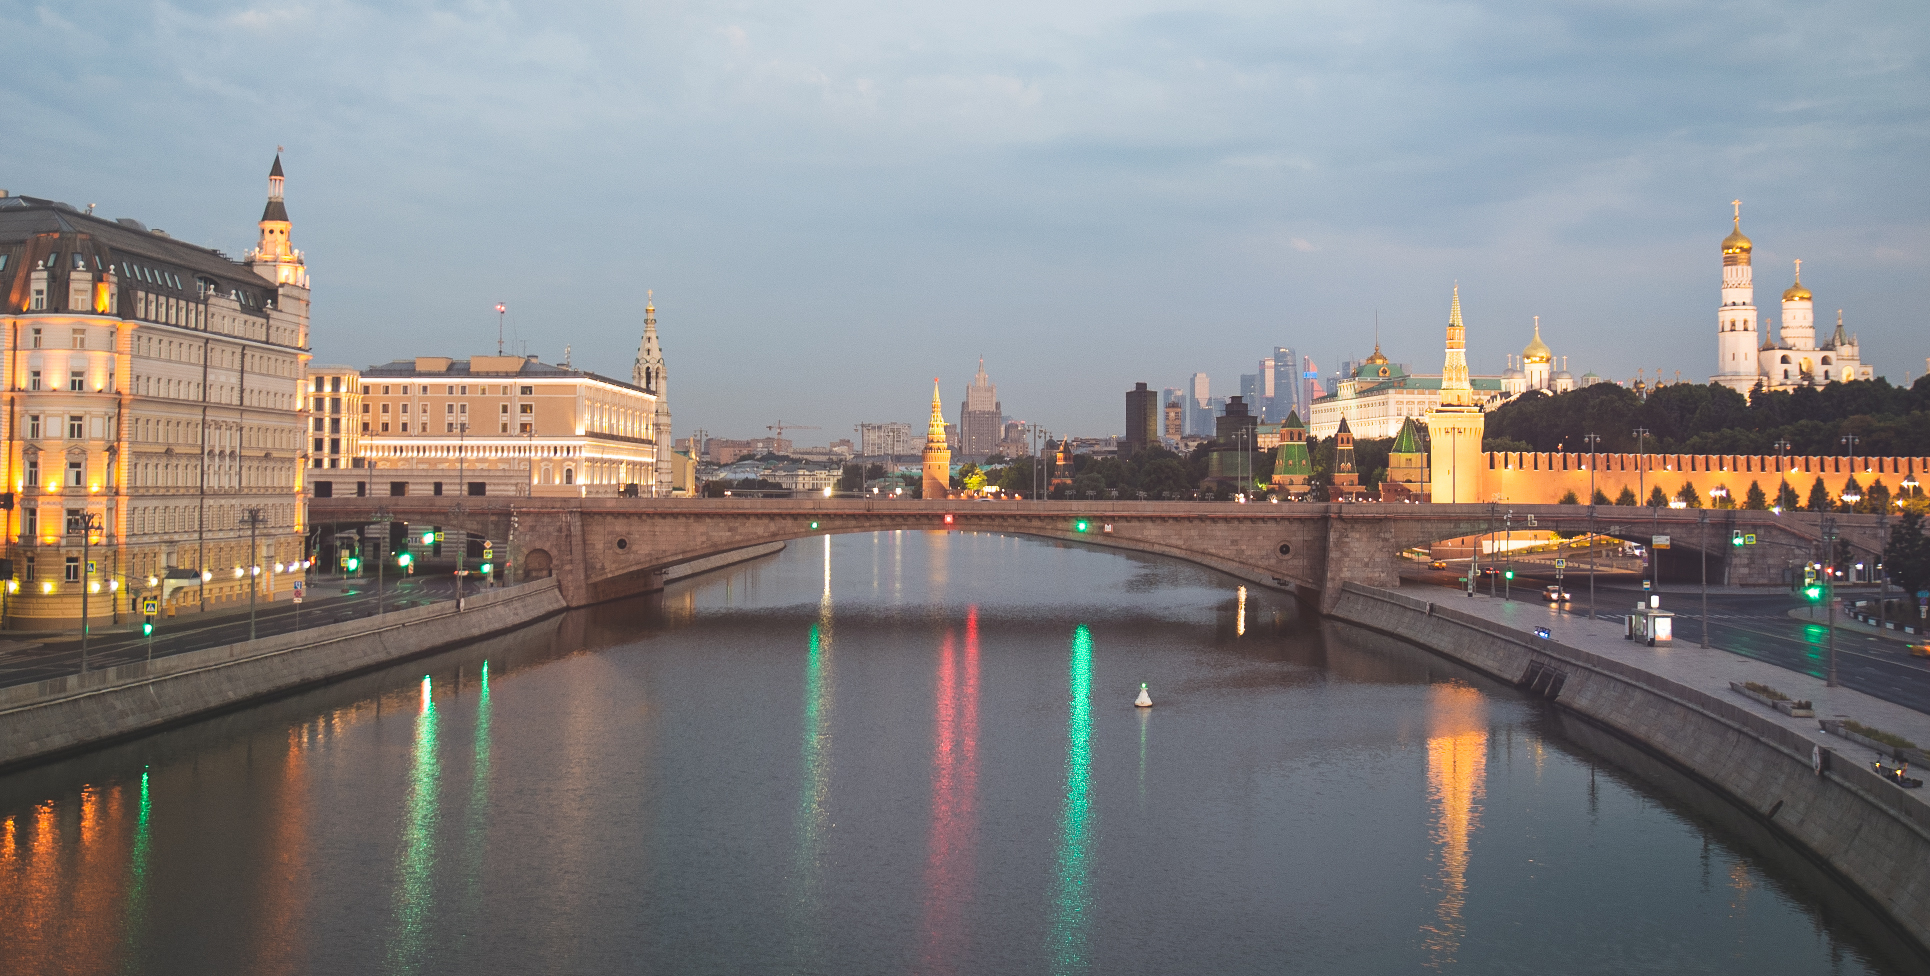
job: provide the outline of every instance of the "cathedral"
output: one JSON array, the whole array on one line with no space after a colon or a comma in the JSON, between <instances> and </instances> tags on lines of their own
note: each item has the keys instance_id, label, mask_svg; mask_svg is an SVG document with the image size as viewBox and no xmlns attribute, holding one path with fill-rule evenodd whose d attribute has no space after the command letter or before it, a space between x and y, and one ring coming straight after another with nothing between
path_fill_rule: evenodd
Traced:
<instances>
[{"instance_id":1,"label":"cathedral","mask_svg":"<svg viewBox=\"0 0 1930 976\"><path fill-rule=\"evenodd\" d=\"M1793 284L1783 292L1779 338L1771 340L1766 321L1758 339L1758 322L1752 283L1752 241L1740 231L1740 201L1734 201L1735 211L1732 233L1720 243L1723 263L1722 302L1719 310L1718 371L1710 380L1746 394L1759 385L1768 390L1791 390L1805 386L1824 386L1831 382L1872 379L1873 369L1861 363L1858 339L1846 334L1840 309L1833 335L1821 346L1816 341L1813 295L1800 281L1801 260L1796 261Z\"/></svg>"}]
</instances>

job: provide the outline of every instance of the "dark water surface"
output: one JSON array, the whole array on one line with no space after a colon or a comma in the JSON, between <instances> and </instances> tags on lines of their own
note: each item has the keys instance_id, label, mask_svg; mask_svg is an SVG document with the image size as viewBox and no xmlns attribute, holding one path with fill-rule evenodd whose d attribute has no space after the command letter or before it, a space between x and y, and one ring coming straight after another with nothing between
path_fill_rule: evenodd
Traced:
<instances>
[{"instance_id":1,"label":"dark water surface","mask_svg":"<svg viewBox=\"0 0 1930 976\"><path fill-rule=\"evenodd\" d=\"M576 613L501 639L0 780L0 973L1405 973L1906 973L1866 912L1710 798L1655 779L1542 706L1407 646L1303 618L1292 603L1191 566L993 535L896 533L804 540L774 559L675 586L661 597ZM1155 708L1131 707L1141 681L1150 682Z\"/></svg>"}]
</instances>

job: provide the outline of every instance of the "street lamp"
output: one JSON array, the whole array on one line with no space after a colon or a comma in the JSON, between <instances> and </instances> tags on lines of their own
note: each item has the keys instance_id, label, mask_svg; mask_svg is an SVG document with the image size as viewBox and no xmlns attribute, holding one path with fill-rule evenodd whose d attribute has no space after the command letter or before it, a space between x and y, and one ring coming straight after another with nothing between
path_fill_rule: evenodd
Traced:
<instances>
[{"instance_id":1,"label":"street lamp","mask_svg":"<svg viewBox=\"0 0 1930 976\"><path fill-rule=\"evenodd\" d=\"M1717 508L1725 507L1725 503L1729 495L1728 489L1724 486L1719 485L1711 489L1710 494Z\"/></svg>"},{"instance_id":2,"label":"street lamp","mask_svg":"<svg viewBox=\"0 0 1930 976\"><path fill-rule=\"evenodd\" d=\"M250 606L249 610L250 640L256 639L256 602L259 585L258 575L259 571L257 542L259 528L265 521L260 507L249 507L239 522L250 529Z\"/></svg>"},{"instance_id":3,"label":"street lamp","mask_svg":"<svg viewBox=\"0 0 1930 976\"><path fill-rule=\"evenodd\" d=\"M1787 470L1785 460L1785 455L1792 445L1785 439L1779 439L1774 445L1778 452L1778 467L1780 487L1772 510L1780 515L1783 510L1781 502L1784 495L1788 493Z\"/></svg>"},{"instance_id":4,"label":"street lamp","mask_svg":"<svg viewBox=\"0 0 1930 976\"><path fill-rule=\"evenodd\" d=\"M1590 474L1589 519L1589 618L1592 624L1595 618L1595 580L1596 558L1595 520L1596 512L1596 469L1598 464L1597 451L1601 439L1599 435L1589 432L1582 437L1590 445L1590 456L1589 469Z\"/></svg>"},{"instance_id":5,"label":"street lamp","mask_svg":"<svg viewBox=\"0 0 1930 976\"><path fill-rule=\"evenodd\" d=\"M1647 463L1645 448L1645 438L1651 433L1647 427L1638 427L1631 432L1638 437L1638 494L1644 504L1646 500L1646 491L1645 478Z\"/></svg>"},{"instance_id":6,"label":"street lamp","mask_svg":"<svg viewBox=\"0 0 1930 976\"><path fill-rule=\"evenodd\" d=\"M82 611L81 618L81 674L87 671L87 654L90 634L89 593L92 573L90 551L92 533L102 527L101 516L90 512L83 512L74 519L70 527L78 527L82 537L81 582Z\"/></svg>"}]
</instances>

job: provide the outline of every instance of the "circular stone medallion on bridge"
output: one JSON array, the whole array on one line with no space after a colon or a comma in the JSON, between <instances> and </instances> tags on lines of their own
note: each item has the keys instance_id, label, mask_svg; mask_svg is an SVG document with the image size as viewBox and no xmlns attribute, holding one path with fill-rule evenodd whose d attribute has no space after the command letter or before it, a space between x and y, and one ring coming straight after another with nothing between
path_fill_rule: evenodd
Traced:
<instances>
[{"instance_id":1,"label":"circular stone medallion on bridge","mask_svg":"<svg viewBox=\"0 0 1930 976\"><path fill-rule=\"evenodd\" d=\"M623 538L619 538L616 542L616 547L621 550L623 549L627 549L627 539Z\"/></svg>"}]
</instances>

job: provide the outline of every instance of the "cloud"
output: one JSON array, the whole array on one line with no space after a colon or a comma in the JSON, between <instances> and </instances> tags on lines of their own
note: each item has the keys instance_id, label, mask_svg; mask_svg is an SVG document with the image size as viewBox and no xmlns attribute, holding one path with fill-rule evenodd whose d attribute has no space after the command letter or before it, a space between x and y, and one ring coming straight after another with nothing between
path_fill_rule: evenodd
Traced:
<instances>
[{"instance_id":1,"label":"cloud","mask_svg":"<svg viewBox=\"0 0 1930 976\"><path fill-rule=\"evenodd\" d=\"M139 2L0 9L0 32L45 65L0 91L0 115L35 137L0 145L10 190L89 201L236 254L251 241L268 153L288 145L290 207L315 274L317 355L330 361L474 350L494 341L493 302L506 300L532 351L622 373L635 351L642 288L655 286L680 419L720 434L760 430L770 400L798 404L799 421L838 429L860 420L917 419L935 369L953 397L983 351L1009 410L1067 430L1115 430L1119 389L1207 370L1224 386L1274 344L1303 346L1324 363L1353 353L1378 307L1389 354L1433 369L1449 282L1464 281L1477 368L1497 369L1534 313L1575 369L1619 376L1662 359L1694 376L1713 364L1714 250L1736 195L1762 253L1802 252L1822 300L1848 308L1876 362L1916 363L1926 351L1913 324L1930 284L1905 274L1930 237L1920 162L1930 148L1929 13L1908 7L1869 11L1798 4L1304 2L910 5L845 0L813 5L463 2Z\"/></svg>"}]
</instances>

